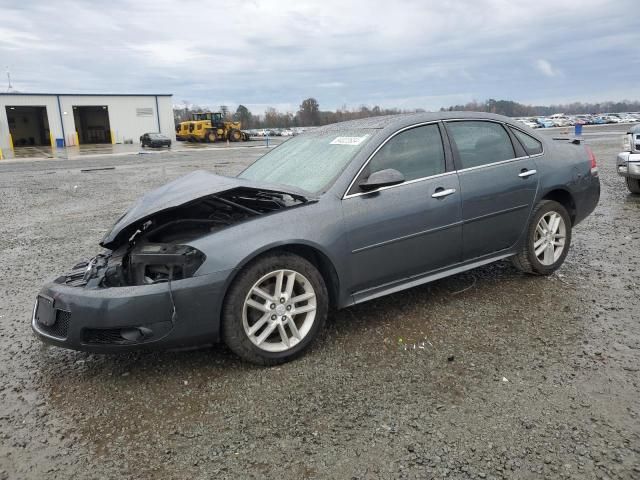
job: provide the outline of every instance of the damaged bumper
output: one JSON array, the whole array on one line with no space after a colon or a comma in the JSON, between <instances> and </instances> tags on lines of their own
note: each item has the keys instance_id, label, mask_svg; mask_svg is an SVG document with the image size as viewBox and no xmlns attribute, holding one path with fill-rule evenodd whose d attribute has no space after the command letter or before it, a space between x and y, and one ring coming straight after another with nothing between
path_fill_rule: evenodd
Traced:
<instances>
[{"instance_id":1,"label":"damaged bumper","mask_svg":"<svg viewBox=\"0 0 640 480\"><path fill-rule=\"evenodd\" d=\"M226 271L158 284L103 288L89 288L68 286L60 279L44 286L37 297L32 316L32 329L43 342L71 349L95 352L110 352L154 348L176 348L218 342L221 304L226 283L232 271Z\"/></svg>"}]
</instances>

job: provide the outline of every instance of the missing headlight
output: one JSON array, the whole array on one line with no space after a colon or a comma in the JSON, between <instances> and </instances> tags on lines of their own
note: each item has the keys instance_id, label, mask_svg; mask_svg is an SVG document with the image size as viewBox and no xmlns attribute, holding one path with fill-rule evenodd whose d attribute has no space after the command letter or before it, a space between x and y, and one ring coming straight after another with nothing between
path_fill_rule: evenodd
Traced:
<instances>
[{"instance_id":1,"label":"missing headlight","mask_svg":"<svg viewBox=\"0 0 640 480\"><path fill-rule=\"evenodd\" d=\"M164 244L143 244L133 249L129 256L127 268L127 276L130 283L136 285L151 284L161 282L177 280L191 277L205 260L205 255L197 249L186 245Z\"/></svg>"}]
</instances>

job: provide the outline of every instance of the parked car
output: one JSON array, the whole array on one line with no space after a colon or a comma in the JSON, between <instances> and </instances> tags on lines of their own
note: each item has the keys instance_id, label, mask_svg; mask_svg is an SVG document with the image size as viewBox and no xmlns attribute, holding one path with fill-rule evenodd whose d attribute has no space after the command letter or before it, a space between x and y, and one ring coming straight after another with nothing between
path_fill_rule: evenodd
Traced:
<instances>
[{"instance_id":1,"label":"parked car","mask_svg":"<svg viewBox=\"0 0 640 480\"><path fill-rule=\"evenodd\" d=\"M624 137L623 148L624 151L618 154L616 163L618 174L624 177L629 191L635 194L640 194L640 125L636 125L631 128Z\"/></svg>"},{"instance_id":2,"label":"parked car","mask_svg":"<svg viewBox=\"0 0 640 480\"><path fill-rule=\"evenodd\" d=\"M550 115L549 120L557 127L563 127L570 126L574 125L574 122L570 118L563 114L555 114L551 116Z\"/></svg>"},{"instance_id":3,"label":"parked car","mask_svg":"<svg viewBox=\"0 0 640 480\"><path fill-rule=\"evenodd\" d=\"M573 229L595 209L601 192L594 155L579 141L555 141L500 115L469 112L442 112L370 118L317 128L279 144L233 179L198 170L144 195L120 217L99 243L106 250L42 287L34 307L31 327L42 341L67 348L99 352L116 352L144 348L183 347L222 340L241 358L268 366L290 360L305 352L324 324L330 308L344 308L506 258L524 272L547 276L560 267L569 251Z\"/></svg>"},{"instance_id":4,"label":"parked car","mask_svg":"<svg viewBox=\"0 0 640 480\"><path fill-rule=\"evenodd\" d=\"M155 148L164 147L171 147L171 139L165 135L158 133L144 133L140 138L140 144L142 148L146 146Z\"/></svg>"},{"instance_id":5,"label":"parked car","mask_svg":"<svg viewBox=\"0 0 640 480\"><path fill-rule=\"evenodd\" d=\"M604 123L611 124L622 123L622 119L618 116L613 114L607 114L602 117L604 121Z\"/></svg>"},{"instance_id":6,"label":"parked car","mask_svg":"<svg viewBox=\"0 0 640 480\"><path fill-rule=\"evenodd\" d=\"M285 129L280 132L281 137L282 136L294 136L294 132L293 131L288 129Z\"/></svg>"},{"instance_id":7,"label":"parked car","mask_svg":"<svg viewBox=\"0 0 640 480\"><path fill-rule=\"evenodd\" d=\"M540 128L550 128L556 126L555 124L551 119L543 117L541 117L536 119L537 122Z\"/></svg>"}]
</instances>

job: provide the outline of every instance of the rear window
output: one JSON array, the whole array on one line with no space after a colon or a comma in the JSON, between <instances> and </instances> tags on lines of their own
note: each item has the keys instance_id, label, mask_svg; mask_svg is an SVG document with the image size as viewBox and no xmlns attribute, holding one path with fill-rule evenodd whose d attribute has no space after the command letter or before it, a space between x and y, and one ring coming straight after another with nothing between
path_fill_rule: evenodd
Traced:
<instances>
[{"instance_id":1,"label":"rear window","mask_svg":"<svg viewBox=\"0 0 640 480\"><path fill-rule=\"evenodd\" d=\"M509 136L506 130L498 123L486 121L453 121L447 123L447 129L457 148L462 169L471 168L515 158L515 153Z\"/></svg>"},{"instance_id":2,"label":"rear window","mask_svg":"<svg viewBox=\"0 0 640 480\"><path fill-rule=\"evenodd\" d=\"M512 128L511 130L523 146L529 155L533 155L542 153L543 151L542 143L533 137L517 129Z\"/></svg>"}]
</instances>

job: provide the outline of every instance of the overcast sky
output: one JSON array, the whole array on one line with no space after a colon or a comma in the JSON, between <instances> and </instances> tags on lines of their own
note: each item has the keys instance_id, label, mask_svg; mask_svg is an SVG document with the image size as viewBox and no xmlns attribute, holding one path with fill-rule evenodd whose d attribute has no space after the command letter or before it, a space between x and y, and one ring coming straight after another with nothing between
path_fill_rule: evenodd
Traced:
<instances>
[{"instance_id":1,"label":"overcast sky","mask_svg":"<svg viewBox=\"0 0 640 480\"><path fill-rule=\"evenodd\" d=\"M179 0L167 1L116 0L100 1L0 0L0 67L10 69L15 90L27 92L173 93L176 105L183 101L210 106L246 104L256 114L268 106L295 111L303 98L316 97L322 109L360 105L432 109L473 100L510 99L530 104L631 99L640 99L640 29L637 22L637 0L416 0L230 1L218 2ZM6 91L6 79L1 80L2 91Z\"/></svg>"}]
</instances>

